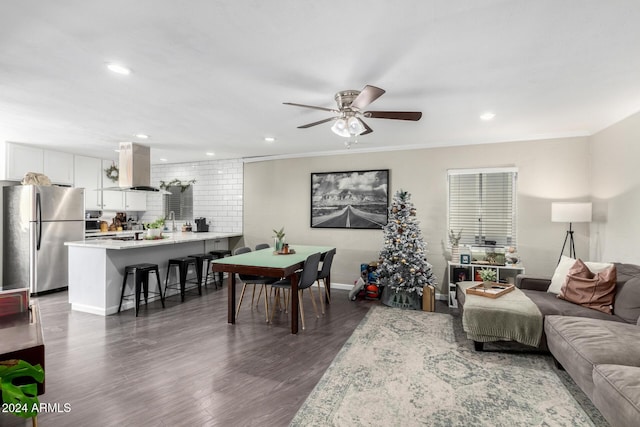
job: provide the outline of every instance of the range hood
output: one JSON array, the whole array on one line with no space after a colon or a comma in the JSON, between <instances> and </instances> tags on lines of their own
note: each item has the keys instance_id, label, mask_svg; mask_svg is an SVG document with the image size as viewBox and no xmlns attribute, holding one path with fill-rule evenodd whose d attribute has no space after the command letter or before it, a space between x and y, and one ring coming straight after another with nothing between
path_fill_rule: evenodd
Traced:
<instances>
[{"instance_id":1,"label":"range hood","mask_svg":"<svg viewBox=\"0 0 640 427\"><path fill-rule=\"evenodd\" d=\"M150 148L146 146L130 142L121 142L119 145L119 176L118 187L103 188L103 190L112 191L143 192L157 192L163 194L171 194L170 192L150 186L150 179L151 168L150 163Z\"/></svg>"}]
</instances>

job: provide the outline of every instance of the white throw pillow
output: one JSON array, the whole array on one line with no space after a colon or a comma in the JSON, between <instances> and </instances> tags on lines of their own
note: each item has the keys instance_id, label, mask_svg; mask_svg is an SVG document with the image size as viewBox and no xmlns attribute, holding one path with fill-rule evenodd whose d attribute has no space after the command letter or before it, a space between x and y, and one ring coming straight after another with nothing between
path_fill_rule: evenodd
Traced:
<instances>
[{"instance_id":1,"label":"white throw pillow","mask_svg":"<svg viewBox=\"0 0 640 427\"><path fill-rule=\"evenodd\" d=\"M559 294L562 286L564 283L569 270L574 264L576 260L566 256L562 256L560 261L556 268L551 280L551 283L547 291L555 294ZM588 262L584 262L591 272L596 273L600 272L612 266L612 263Z\"/></svg>"}]
</instances>

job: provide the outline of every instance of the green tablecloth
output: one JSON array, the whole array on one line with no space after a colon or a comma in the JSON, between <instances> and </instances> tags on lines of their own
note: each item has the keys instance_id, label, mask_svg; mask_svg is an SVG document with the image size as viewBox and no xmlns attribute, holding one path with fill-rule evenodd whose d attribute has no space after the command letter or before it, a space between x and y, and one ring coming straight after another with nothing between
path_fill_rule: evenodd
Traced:
<instances>
[{"instance_id":1,"label":"green tablecloth","mask_svg":"<svg viewBox=\"0 0 640 427\"><path fill-rule=\"evenodd\" d=\"M326 246L296 245L289 244L289 249L296 252L293 254L275 254L273 248L269 248L224 258L213 260L212 263L218 264L241 265L275 268L284 268L304 261L310 255L317 252L326 253L334 247Z\"/></svg>"}]
</instances>

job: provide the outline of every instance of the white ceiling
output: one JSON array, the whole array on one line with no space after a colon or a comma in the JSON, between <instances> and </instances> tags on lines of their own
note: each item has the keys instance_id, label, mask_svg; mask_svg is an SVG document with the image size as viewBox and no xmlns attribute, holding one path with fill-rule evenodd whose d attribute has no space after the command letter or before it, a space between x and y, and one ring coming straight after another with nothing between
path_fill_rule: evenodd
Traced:
<instances>
[{"instance_id":1,"label":"white ceiling","mask_svg":"<svg viewBox=\"0 0 640 427\"><path fill-rule=\"evenodd\" d=\"M150 146L153 164L164 156L170 163L212 159L203 153L214 150L217 159L344 150L344 139L330 132L330 123L302 130L295 127L329 117L331 113L282 105L285 101L335 108L333 97L336 91L374 85L388 91L368 109L422 111L424 117L418 122L367 119L374 133L362 137L353 150L377 150L392 147L453 145L592 134L640 110L640 0L397 0L250 1L86 0L69 1L3 0L0 9L0 140L54 147L63 151L115 159L118 142L135 140L134 133L146 133L152 137L143 143ZM105 68L107 62L119 62L133 69L130 76L116 75ZM497 114L492 122L482 122L478 116L489 109ZM277 138L272 144L264 142L265 135Z\"/></svg>"}]
</instances>

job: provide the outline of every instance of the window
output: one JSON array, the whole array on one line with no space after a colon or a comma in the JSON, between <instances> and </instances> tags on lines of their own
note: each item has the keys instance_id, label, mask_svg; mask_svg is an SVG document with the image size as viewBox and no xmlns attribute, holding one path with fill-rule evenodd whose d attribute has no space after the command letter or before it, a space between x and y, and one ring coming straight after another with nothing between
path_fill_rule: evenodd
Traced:
<instances>
[{"instance_id":1,"label":"window","mask_svg":"<svg viewBox=\"0 0 640 427\"><path fill-rule=\"evenodd\" d=\"M191 185L184 189L180 186L170 186L166 188L171 194L164 195L164 212L165 218L169 218L169 212L174 211L176 220L193 220L193 186Z\"/></svg>"},{"instance_id":2,"label":"window","mask_svg":"<svg viewBox=\"0 0 640 427\"><path fill-rule=\"evenodd\" d=\"M516 214L517 168L492 168L490 169L460 169L448 171L448 228L456 233L462 230L460 244L477 245L494 244L498 246L516 246Z\"/></svg>"}]
</instances>

